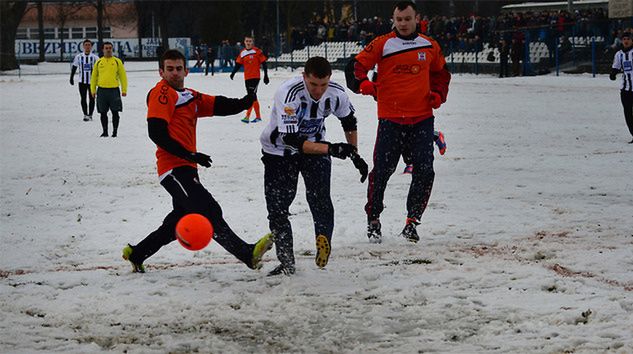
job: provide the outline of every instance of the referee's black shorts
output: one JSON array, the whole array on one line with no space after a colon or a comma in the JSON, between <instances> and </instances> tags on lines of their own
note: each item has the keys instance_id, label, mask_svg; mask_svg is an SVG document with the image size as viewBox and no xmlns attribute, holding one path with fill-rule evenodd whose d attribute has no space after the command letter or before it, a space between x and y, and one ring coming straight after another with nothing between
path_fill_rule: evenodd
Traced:
<instances>
[{"instance_id":1,"label":"referee's black shorts","mask_svg":"<svg viewBox=\"0 0 633 354\"><path fill-rule=\"evenodd\" d=\"M97 87L97 109L99 113L107 113L108 109L114 112L122 112L122 103L121 96L119 88L107 88Z\"/></svg>"}]
</instances>

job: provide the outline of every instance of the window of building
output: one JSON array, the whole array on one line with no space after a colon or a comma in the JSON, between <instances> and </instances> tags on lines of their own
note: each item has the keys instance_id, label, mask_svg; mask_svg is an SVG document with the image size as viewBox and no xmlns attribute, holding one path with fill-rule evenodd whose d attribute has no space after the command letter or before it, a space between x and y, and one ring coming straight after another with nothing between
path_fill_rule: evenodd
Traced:
<instances>
[{"instance_id":1,"label":"window of building","mask_svg":"<svg viewBox=\"0 0 633 354\"><path fill-rule=\"evenodd\" d=\"M83 32L83 28L71 28L70 33L71 39L81 39L84 37Z\"/></svg>"},{"instance_id":2,"label":"window of building","mask_svg":"<svg viewBox=\"0 0 633 354\"><path fill-rule=\"evenodd\" d=\"M54 28L44 28L44 38L47 39L55 39L56 35L56 29Z\"/></svg>"},{"instance_id":3,"label":"window of building","mask_svg":"<svg viewBox=\"0 0 633 354\"><path fill-rule=\"evenodd\" d=\"M86 38L95 39L97 38L97 28L95 27L86 27L85 30L85 36Z\"/></svg>"},{"instance_id":4,"label":"window of building","mask_svg":"<svg viewBox=\"0 0 633 354\"><path fill-rule=\"evenodd\" d=\"M103 37L106 38L112 38L111 35L111 28L109 27L104 27L103 30Z\"/></svg>"},{"instance_id":5,"label":"window of building","mask_svg":"<svg viewBox=\"0 0 633 354\"><path fill-rule=\"evenodd\" d=\"M58 38L68 39L69 37L69 28L58 28Z\"/></svg>"},{"instance_id":6,"label":"window of building","mask_svg":"<svg viewBox=\"0 0 633 354\"><path fill-rule=\"evenodd\" d=\"M16 39L28 39L28 29L26 28L18 28L16 34Z\"/></svg>"}]
</instances>

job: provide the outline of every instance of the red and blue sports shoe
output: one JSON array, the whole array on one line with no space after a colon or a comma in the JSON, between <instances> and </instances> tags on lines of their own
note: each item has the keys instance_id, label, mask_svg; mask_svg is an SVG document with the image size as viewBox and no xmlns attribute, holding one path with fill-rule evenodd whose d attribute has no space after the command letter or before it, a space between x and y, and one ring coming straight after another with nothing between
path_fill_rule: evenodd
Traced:
<instances>
[{"instance_id":1,"label":"red and blue sports shoe","mask_svg":"<svg viewBox=\"0 0 633 354\"><path fill-rule=\"evenodd\" d=\"M444 155L446 151L447 147L445 140L444 135L441 131L436 131L434 132L435 140L435 144L437 145L440 155Z\"/></svg>"}]
</instances>

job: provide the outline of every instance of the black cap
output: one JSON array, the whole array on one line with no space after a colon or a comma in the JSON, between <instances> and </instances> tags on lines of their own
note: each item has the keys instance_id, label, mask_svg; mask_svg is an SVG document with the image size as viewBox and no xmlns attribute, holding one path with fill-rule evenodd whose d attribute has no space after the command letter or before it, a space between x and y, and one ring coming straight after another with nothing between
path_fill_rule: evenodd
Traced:
<instances>
[{"instance_id":1,"label":"black cap","mask_svg":"<svg viewBox=\"0 0 633 354\"><path fill-rule=\"evenodd\" d=\"M623 38L628 37L626 38L631 38L631 33L629 32L623 32L621 36L621 38Z\"/></svg>"}]
</instances>

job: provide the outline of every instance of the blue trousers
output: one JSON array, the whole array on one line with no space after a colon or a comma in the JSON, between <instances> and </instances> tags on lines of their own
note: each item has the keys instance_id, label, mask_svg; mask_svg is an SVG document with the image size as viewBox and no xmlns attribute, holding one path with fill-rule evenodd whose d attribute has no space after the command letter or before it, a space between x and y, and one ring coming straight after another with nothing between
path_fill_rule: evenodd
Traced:
<instances>
[{"instance_id":1,"label":"blue trousers","mask_svg":"<svg viewBox=\"0 0 633 354\"><path fill-rule=\"evenodd\" d=\"M267 207L270 231L275 235L275 245L278 258L283 265L294 265L292 228L289 219L289 208L296 195L299 173L303 176L306 192L306 198L313 218L315 237L322 234L331 240L334 224L334 210L330 195L331 161L330 156L318 155L304 155L280 156L264 153L262 159L264 166L264 178L265 196Z\"/></svg>"},{"instance_id":2,"label":"blue trousers","mask_svg":"<svg viewBox=\"0 0 633 354\"><path fill-rule=\"evenodd\" d=\"M365 209L369 221L378 220L380 215L384 208L383 199L388 180L395 171L401 155L407 163L413 164L412 180L410 186L407 199L407 217L419 220L427 206L431 193L435 174L433 168L434 116L418 123L410 125L400 124L380 118L378 128L373 157L373 168L369 175L367 202Z\"/></svg>"}]
</instances>

